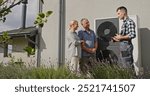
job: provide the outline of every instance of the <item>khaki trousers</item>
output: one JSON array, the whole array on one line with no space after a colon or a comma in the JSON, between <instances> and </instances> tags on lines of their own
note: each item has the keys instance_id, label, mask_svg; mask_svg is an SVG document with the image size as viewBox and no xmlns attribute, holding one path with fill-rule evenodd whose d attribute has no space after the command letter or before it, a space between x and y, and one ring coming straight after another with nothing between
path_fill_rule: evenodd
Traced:
<instances>
[{"instance_id":1,"label":"khaki trousers","mask_svg":"<svg viewBox=\"0 0 150 96\"><path fill-rule=\"evenodd\" d=\"M71 58L71 64L70 62L69 68L71 71L77 73L75 74L79 73L79 62L80 58L75 56Z\"/></svg>"}]
</instances>

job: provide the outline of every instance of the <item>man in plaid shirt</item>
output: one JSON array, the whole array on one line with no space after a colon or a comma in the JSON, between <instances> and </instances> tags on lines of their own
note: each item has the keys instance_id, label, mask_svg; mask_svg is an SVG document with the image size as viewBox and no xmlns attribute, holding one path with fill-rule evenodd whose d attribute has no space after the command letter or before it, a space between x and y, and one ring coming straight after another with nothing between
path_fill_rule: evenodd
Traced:
<instances>
[{"instance_id":1,"label":"man in plaid shirt","mask_svg":"<svg viewBox=\"0 0 150 96\"><path fill-rule=\"evenodd\" d=\"M128 16L126 7L122 6L120 7L118 7L116 11L117 13L118 18L121 20L123 20L123 25L122 25L120 34L116 34L113 38L114 41L120 42L120 50L121 54L120 54L122 58L121 59L122 63L121 61L122 64L121 65L125 68L135 69L134 68L133 61L134 63L133 56L133 50L132 39L136 37L135 28L135 24L133 20L131 20Z\"/></svg>"}]
</instances>

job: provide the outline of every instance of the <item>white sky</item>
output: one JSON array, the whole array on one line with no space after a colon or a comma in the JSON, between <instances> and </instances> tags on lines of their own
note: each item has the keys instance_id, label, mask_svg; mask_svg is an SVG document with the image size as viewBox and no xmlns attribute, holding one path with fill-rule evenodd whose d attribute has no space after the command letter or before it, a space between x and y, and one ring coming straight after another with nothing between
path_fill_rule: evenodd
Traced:
<instances>
[{"instance_id":1,"label":"white sky","mask_svg":"<svg viewBox=\"0 0 150 96\"><path fill-rule=\"evenodd\" d=\"M0 22L0 32L7 30L15 29L16 28L20 28L21 26L21 19L22 15L21 17L22 13L22 4L16 6L12 9L12 13L11 13L8 15L5 23ZM38 0L28 0L27 11L27 19L26 24L27 28L28 26L32 26L34 25L34 21L38 11Z\"/></svg>"}]
</instances>

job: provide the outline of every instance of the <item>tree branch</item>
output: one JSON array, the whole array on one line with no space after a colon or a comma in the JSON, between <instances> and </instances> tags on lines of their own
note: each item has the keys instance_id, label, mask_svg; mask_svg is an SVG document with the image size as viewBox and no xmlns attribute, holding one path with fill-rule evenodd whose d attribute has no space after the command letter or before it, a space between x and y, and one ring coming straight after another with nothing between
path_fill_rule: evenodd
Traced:
<instances>
[{"instance_id":1,"label":"tree branch","mask_svg":"<svg viewBox=\"0 0 150 96\"><path fill-rule=\"evenodd\" d=\"M8 8L0 10L0 14L1 14L6 11L16 6L17 5L18 5L24 0L21 0L16 3L13 2ZM7 0L6 0L7 2L9 1Z\"/></svg>"}]
</instances>

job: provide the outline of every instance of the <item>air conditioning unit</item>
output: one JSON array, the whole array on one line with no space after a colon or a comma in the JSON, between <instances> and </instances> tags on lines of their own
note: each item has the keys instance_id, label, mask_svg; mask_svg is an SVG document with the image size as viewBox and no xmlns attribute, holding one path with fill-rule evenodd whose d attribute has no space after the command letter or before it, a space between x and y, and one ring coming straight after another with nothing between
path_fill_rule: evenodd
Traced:
<instances>
[{"instance_id":1,"label":"air conditioning unit","mask_svg":"<svg viewBox=\"0 0 150 96\"><path fill-rule=\"evenodd\" d=\"M98 39L97 37L98 43L98 48L96 54L97 60L104 61L106 61L110 63L119 63L120 59L120 55L119 57L120 52L119 48L119 44L118 42L114 42L112 41L112 37L116 35L115 34L119 33L119 19L117 18L109 18L107 19L95 19L95 31L97 35Z\"/></svg>"},{"instance_id":2,"label":"air conditioning unit","mask_svg":"<svg viewBox=\"0 0 150 96\"><path fill-rule=\"evenodd\" d=\"M122 23L122 21L117 18L101 18L103 19L98 18L94 20L95 30L95 31L97 35L98 44L98 48L96 54L97 60L102 61L107 61L109 63L117 63L121 64L122 62L121 63L120 58L121 60L120 55L119 42L113 42L111 38L116 34L119 34L121 29ZM140 46L138 33L137 16L135 15L131 16L128 17L130 18L135 22L136 26L136 38L132 40L133 42L134 48L133 52L134 64L136 68L137 66L137 73L139 69L140 66L141 68L141 61L140 50L139 46Z\"/></svg>"}]
</instances>

